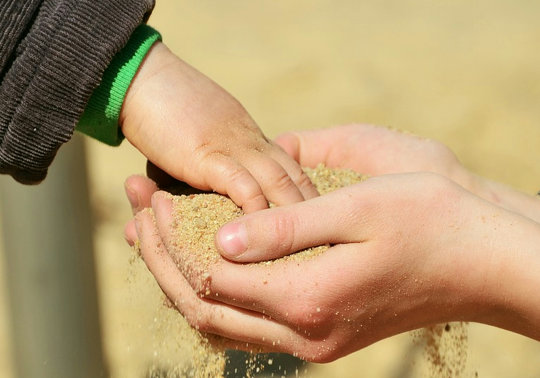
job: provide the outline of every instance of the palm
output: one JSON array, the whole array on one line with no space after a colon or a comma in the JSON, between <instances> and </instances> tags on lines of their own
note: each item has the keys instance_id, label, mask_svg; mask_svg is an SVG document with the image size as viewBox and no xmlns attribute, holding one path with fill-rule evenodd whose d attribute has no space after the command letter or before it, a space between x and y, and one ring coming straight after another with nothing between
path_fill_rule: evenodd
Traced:
<instances>
[{"instance_id":1,"label":"palm","mask_svg":"<svg viewBox=\"0 0 540 378\"><path fill-rule=\"evenodd\" d=\"M462 167L453 153L445 146L435 141L388 129L367 125L353 124L330 129L293 133L289 133L279 137L276 141L303 166L312 166L323 163L330 167L339 167L352 169L359 172L374 176L386 174L425 171L437 173L452 178Z\"/></svg>"}]
</instances>

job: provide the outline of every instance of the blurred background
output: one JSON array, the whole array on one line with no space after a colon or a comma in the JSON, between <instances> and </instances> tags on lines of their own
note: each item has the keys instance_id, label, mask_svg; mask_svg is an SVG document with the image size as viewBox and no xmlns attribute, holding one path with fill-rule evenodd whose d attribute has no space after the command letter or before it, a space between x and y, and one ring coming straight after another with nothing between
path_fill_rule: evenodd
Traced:
<instances>
[{"instance_id":1,"label":"blurred background","mask_svg":"<svg viewBox=\"0 0 540 378\"><path fill-rule=\"evenodd\" d=\"M513 186L528 193L540 191L540 42L540 2L532 0L365 0L295 0L250 0L210 1L159 0L149 23L161 31L165 43L179 56L212 78L239 99L270 138L288 130L320 128L343 123L362 122L395 127L442 141L453 149L465 166L477 173ZM133 255L122 236L123 226L131 214L123 192L123 181L130 173L144 173L145 159L128 143L113 149L86 138L89 187L94 222L93 232L103 351L111 375L117 377L142 377L147 357L141 347L149 335L153 312L148 310L157 289L142 267L133 262ZM540 344L524 337L482 325L470 325L468 371L484 377L540 377ZM408 335L401 335L381 342L333 363L314 367L309 375L320 377L394 377L405 358ZM1 253L0 261L0 326L0 377L12 377L14 371L9 340L12 321L9 317L4 257Z\"/></svg>"}]
</instances>

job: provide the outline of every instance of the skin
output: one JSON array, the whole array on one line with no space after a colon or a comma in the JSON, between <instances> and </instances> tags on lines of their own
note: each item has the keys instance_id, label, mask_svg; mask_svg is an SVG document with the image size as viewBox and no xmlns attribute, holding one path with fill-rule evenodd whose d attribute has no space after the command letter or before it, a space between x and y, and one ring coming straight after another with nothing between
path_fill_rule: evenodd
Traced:
<instances>
[{"instance_id":1,"label":"skin","mask_svg":"<svg viewBox=\"0 0 540 378\"><path fill-rule=\"evenodd\" d=\"M539 212L539 200L503 187L512 194L510 199L496 195L509 207L523 202L531 205L523 215L516 206L510 210L466 189L468 185L488 199L493 193L493 185L465 172L452 154L438 143L370 126L357 125L304 133L289 134L277 140L302 166L322 162L330 166L355 168L376 176L364 182L308 201L249 214L224 226L216 235L216 245L225 258L212 268L202 296L191 288L201 286L202 277L183 277L167 252L181 253L171 240L172 206L170 198L164 192L155 192L152 182L141 177L130 178L138 187L144 203L136 211L151 204L155 215L155 222L147 210L140 211L135 217L136 235L128 225L126 233L129 240L139 239L143 258L163 290L193 326L237 341L233 346L244 349L260 346L265 350L289 352L311 361L324 362L331 361L389 336L431 324L459 320L481 322L510 330L540 340L540 303L536 291L540 284L540 224L528 215ZM333 245L326 253L304 262L285 261L267 265L247 265L242 263L284 256L307 247L322 244Z\"/></svg>"},{"instance_id":2,"label":"skin","mask_svg":"<svg viewBox=\"0 0 540 378\"><path fill-rule=\"evenodd\" d=\"M368 125L351 124L328 129L287 133L277 138L276 142L301 164L307 166L314 166L323 161L330 167L347 168L372 176L395 173L420 172L433 172L448 178L473 193L503 208L514 211L540 222L540 206L538 198L520 193L504 184L492 181L468 171L459 161L455 154L445 145L437 141L385 128Z\"/></svg>"},{"instance_id":3,"label":"skin","mask_svg":"<svg viewBox=\"0 0 540 378\"><path fill-rule=\"evenodd\" d=\"M267 207L267 200L282 205L293 203L317 196L317 192L298 164L277 145L266 138L253 120L239 102L217 84L173 54L164 44L157 42L147 55L126 95L120 117L121 128L126 138L156 166L174 178L186 182L192 186L204 190L211 190L227 195L247 213Z\"/></svg>"}]
</instances>

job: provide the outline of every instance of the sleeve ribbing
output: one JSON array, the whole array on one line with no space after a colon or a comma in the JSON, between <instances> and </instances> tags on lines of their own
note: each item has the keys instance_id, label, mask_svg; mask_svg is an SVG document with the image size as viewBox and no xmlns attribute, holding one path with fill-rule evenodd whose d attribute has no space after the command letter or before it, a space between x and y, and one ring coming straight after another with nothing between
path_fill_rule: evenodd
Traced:
<instances>
[{"instance_id":1,"label":"sleeve ribbing","mask_svg":"<svg viewBox=\"0 0 540 378\"><path fill-rule=\"evenodd\" d=\"M76 124L94 90L99 84L104 71L114 57L127 42L136 27L146 20L154 5L154 0L42 0L37 7L35 1L21 0L3 2L2 7L15 3L26 5L28 15L14 14L25 20L12 25L11 39L3 42L8 48L2 50L4 65L0 74L0 173L9 173L18 181L24 183L35 183L43 180L58 148L70 139ZM0 24L2 34L9 29L2 20Z\"/></svg>"},{"instance_id":2,"label":"sleeve ribbing","mask_svg":"<svg viewBox=\"0 0 540 378\"><path fill-rule=\"evenodd\" d=\"M155 29L143 24L136 29L125 47L115 56L106 70L98 87L93 93L79 122L76 126L76 130L112 146L116 146L120 144L124 137L118 125L119 117L126 93L144 58L155 42L162 39L160 35Z\"/></svg>"}]
</instances>

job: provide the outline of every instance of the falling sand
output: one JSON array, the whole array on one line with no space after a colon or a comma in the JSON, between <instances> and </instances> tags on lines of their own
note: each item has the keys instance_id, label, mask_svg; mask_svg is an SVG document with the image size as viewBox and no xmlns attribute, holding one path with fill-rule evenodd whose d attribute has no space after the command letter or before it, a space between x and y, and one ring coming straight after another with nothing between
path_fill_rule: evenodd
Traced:
<instances>
[{"instance_id":1,"label":"falling sand","mask_svg":"<svg viewBox=\"0 0 540 378\"><path fill-rule=\"evenodd\" d=\"M227 197L213 193L201 193L174 196L173 200L175 216L175 251L171 255L181 272L187 277L203 278L209 275L209 268L221 259L214 245L214 235L222 225L242 215L242 211ZM165 305L161 306L154 320L153 333L157 339L154 343L156 349L154 353L155 361L148 373L148 377L216 377L223 376L226 361L225 352L219 339L202 333L192 328L172 306L164 300ZM466 358L466 328L462 324L456 326L452 325L452 332L444 331L446 325L428 328L416 332L416 340L422 343L429 376L459 377ZM314 169L305 168L305 171L322 195L342 187L358 183L367 177L350 170L342 169L330 169L320 165ZM328 246L318 246L294 254L281 259L305 260L325 252ZM248 376L261 370L261 366L254 357L245 362L250 366L246 369ZM201 286L197 290L204 292Z\"/></svg>"},{"instance_id":2,"label":"falling sand","mask_svg":"<svg viewBox=\"0 0 540 378\"><path fill-rule=\"evenodd\" d=\"M471 376L466 370L467 366L468 342L468 323L464 322L452 322L450 323L438 324L411 332L414 341L422 354L417 367L418 371L418 376L427 377L449 378Z\"/></svg>"}]
</instances>

